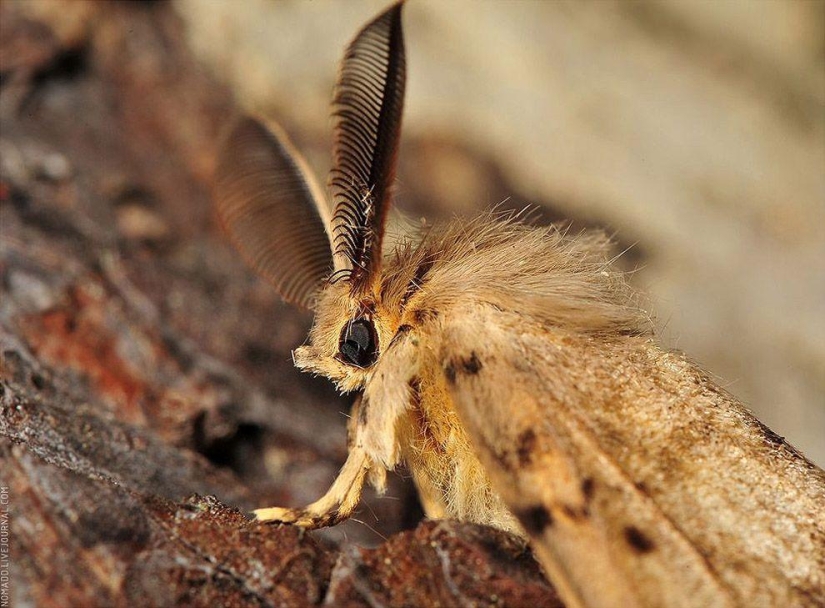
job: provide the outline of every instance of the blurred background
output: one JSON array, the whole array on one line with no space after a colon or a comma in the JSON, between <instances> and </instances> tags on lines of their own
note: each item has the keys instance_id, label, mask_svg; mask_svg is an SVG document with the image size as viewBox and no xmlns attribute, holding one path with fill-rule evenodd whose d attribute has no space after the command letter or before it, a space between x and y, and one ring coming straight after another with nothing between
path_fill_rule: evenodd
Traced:
<instances>
[{"instance_id":1,"label":"blurred background","mask_svg":"<svg viewBox=\"0 0 825 608\"><path fill-rule=\"evenodd\" d=\"M825 2L603 2L455 0L448 2L412 0L404 7L409 77L397 199L400 206L418 213L470 213L505 201L509 207L539 206L546 220L571 219L575 227L600 226L614 233L636 284L647 291L665 345L685 351L752 407L766 423L820 464L825 463ZM378 1L304 2L176 0L174 7L184 22L190 47L216 78L229 86L242 107L282 121L322 177L327 173L330 150L328 108L338 57L352 34L387 3Z\"/></svg>"}]
</instances>

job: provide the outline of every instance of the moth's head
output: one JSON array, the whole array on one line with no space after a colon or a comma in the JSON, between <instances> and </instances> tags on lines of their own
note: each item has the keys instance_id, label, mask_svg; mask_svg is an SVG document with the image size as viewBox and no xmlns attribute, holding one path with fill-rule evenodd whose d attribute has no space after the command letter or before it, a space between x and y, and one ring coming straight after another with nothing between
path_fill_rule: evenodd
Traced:
<instances>
[{"instance_id":1,"label":"moth's head","mask_svg":"<svg viewBox=\"0 0 825 608\"><path fill-rule=\"evenodd\" d=\"M325 376L334 382L340 391L348 392L362 389L377 362L397 331L398 316L383 308L373 297L353 297L350 285L343 281L329 285L321 292L315 306L315 319L308 343L296 349L293 354L295 365L300 369Z\"/></svg>"},{"instance_id":2,"label":"moth's head","mask_svg":"<svg viewBox=\"0 0 825 608\"><path fill-rule=\"evenodd\" d=\"M390 201L403 105L405 82L405 58L399 1L366 25L348 46L344 56L333 101L334 134L333 165L328 184L332 201L326 201L300 156L279 127L249 117L241 119L229 133L220 155L215 183L218 217L250 265L272 282L285 300L316 312L309 343L293 352L297 367L327 376L343 391L359 390L394 333L398 323L381 307L373 290L381 270L383 233Z\"/></svg>"}]
</instances>

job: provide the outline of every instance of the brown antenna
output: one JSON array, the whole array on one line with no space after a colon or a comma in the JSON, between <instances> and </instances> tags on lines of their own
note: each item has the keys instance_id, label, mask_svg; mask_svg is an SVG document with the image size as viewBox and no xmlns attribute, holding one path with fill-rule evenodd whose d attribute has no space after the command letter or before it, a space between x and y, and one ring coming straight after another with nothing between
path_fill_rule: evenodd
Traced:
<instances>
[{"instance_id":1,"label":"brown antenna","mask_svg":"<svg viewBox=\"0 0 825 608\"><path fill-rule=\"evenodd\" d=\"M405 84L406 66L401 20L402 3L398 2L364 27L346 49L340 69L333 102L334 132L333 165L329 180L333 203L332 232L336 271L346 271L354 293L362 290L380 265L383 231L389 205L401 124Z\"/></svg>"},{"instance_id":2,"label":"brown antenna","mask_svg":"<svg viewBox=\"0 0 825 608\"><path fill-rule=\"evenodd\" d=\"M284 300L305 308L313 308L314 298L333 268L329 245L322 216L327 208L301 157L288 140L285 133L275 125L268 127L253 118L245 117L238 121L230 131L221 150L215 182L215 193L218 217L238 249L255 270L274 285Z\"/></svg>"}]
</instances>

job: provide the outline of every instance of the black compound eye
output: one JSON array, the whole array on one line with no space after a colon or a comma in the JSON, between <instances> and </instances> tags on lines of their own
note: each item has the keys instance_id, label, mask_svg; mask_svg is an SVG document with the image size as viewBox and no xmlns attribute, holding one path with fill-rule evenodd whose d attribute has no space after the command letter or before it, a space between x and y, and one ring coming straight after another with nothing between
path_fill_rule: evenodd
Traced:
<instances>
[{"instance_id":1,"label":"black compound eye","mask_svg":"<svg viewBox=\"0 0 825 608\"><path fill-rule=\"evenodd\" d=\"M374 363L377 357L375 330L371 321L362 318L349 323L343 328L339 341L339 354L345 362L362 368L366 368Z\"/></svg>"}]
</instances>

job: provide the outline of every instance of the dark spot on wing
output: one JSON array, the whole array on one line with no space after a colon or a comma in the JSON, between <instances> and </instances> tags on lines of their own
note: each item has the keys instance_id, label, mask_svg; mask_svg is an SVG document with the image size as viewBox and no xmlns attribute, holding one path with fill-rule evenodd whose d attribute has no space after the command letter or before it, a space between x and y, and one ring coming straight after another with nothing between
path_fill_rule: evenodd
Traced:
<instances>
[{"instance_id":1,"label":"dark spot on wing","mask_svg":"<svg viewBox=\"0 0 825 608\"><path fill-rule=\"evenodd\" d=\"M533 453L536 447L537 441L537 437L535 431L532 429L527 429L518 436L517 443L517 453L519 462L522 466L526 466L532 462Z\"/></svg>"},{"instance_id":2,"label":"dark spot on wing","mask_svg":"<svg viewBox=\"0 0 825 608\"><path fill-rule=\"evenodd\" d=\"M447 380L449 384L455 384L456 376L456 371L454 365L452 361L448 361L444 366L444 370Z\"/></svg>"},{"instance_id":3,"label":"dark spot on wing","mask_svg":"<svg viewBox=\"0 0 825 608\"><path fill-rule=\"evenodd\" d=\"M429 309L418 309L413 312L413 316L416 324L422 324L430 320L437 318L438 314L436 311Z\"/></svg>"},{"instance_id":4,"label":"dark spot on wing","mask_svg":"<svg viewBox=\"0 0 825 608\"><path fill-rule=\"evenodd\" d=\"M465 373L469 375L475 375L482 369L482 365L475 352L472 352L470 358L462 361L462 368Z\"/></svg>"},{"instance_id":5,"label":"dark spot on wing","mask_svg":"<svg viewBox=\"0 0 825 608\"><path fill-rule=\"evenodd\" d=\"M645 554L655 549L655 543L637 527L632 525L625 528L624 532L626 541L638 554Z\"/></svg>"},{"instance_id":6,"label":"dark spot on wing","mask_svg":"<svg viewBox=\"0 0 825 608\"><path fill-rule=\"evenodd\" d=\"M582 480L581 488L585 501L589 502L592 498L594 491L595 481L591 478L586 478Z\"/></svg>"},{"instance_id":7,"label":"dark spot on wing","mask_svg":"<svg viewBox=\"0 0 825 608\"><path fill-rule=\"evenodd\" d=\"M646 484L642 481L638 481L634 483L634 484L638 491L646 496L649 496L649 490Z\"/></svg>"},{"instance_id":8,"label":"dark spot on wing","mask_svg":"<svg viewBox=\"0 0 825 608\"><path fill-rule=\"evenodd\" d=\"M449 383L454 384L458 375L476 375L482 369L483 365L474 351L473 351L469 357L457 357L447 362L444 367L445 374Z\"/></svg>"},{"instance_id":9,"label":"dark spot on wing","mask_svg":"<svg viewBox=\"0 0 825 608\"><path fill-rule=\"evenodd\" d=\"M553 525L553 518L549 510L544 505L537 505L526 509L515 512L517 516L524 526L527 532L531 534L540 534L547 528Z\"/></svg>"}]
</instances>

